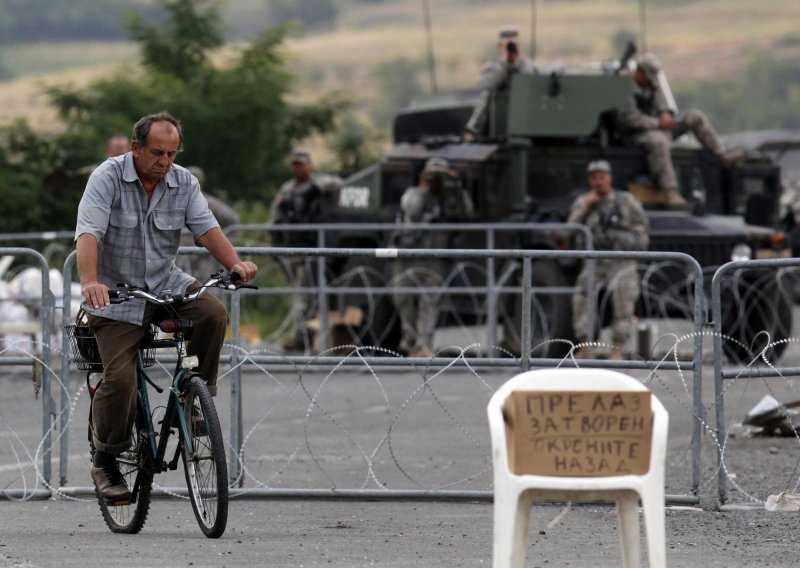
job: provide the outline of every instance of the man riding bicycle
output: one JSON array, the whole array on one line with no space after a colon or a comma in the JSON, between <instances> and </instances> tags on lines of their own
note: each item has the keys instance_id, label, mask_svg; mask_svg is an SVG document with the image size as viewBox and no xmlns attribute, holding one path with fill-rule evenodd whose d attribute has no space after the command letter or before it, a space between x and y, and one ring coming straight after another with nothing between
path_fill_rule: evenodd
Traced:
<instances>
[{"instance_id":1,"label":"man riding bicycle","mask_svg":"<svg viewBox=\"0 0 800 568\"><path fill-rule=\"evenodd\" d=\"M117 466L116 456L128 448L135 417L136 385L136 359L140 340L156 313L157 307L140 299L111 305L108 288L122 282L161 293L167 289L177 295L197 289L201 284L175 265L182 228L187 227L197 242L208 250L226 270L239 274L243 282L251 281L259 270L253 262L241 260L210 211L196 178L184 168L173 163L183 141L180 122L166 112L144 116L134 126L130 152L104 161L91 175L80 203L75 236L80 283L90 326L95 335L104 369L103 378L93 398L91 419L95 451L92 476L99 493L108 500L123 500L129 496L129 490ZM200 359L198 371L208 382L209 391L215 395L219 359L228 322L228 315L222 303L212 295L204 294L197 301L176 307L181 317L193 321L193 339L186 350Z\"/></svg>"}]
</instances>

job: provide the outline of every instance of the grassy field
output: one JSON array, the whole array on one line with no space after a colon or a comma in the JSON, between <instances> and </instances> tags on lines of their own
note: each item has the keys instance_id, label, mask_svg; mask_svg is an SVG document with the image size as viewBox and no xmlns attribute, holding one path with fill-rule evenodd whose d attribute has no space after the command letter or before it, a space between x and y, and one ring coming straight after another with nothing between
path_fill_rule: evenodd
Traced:
<instances>
[{"instance_id":1,"label":"grassy field","mask_svg":"<svg viewBox=\"0 0 800 568\"><path fill-rule=\"evenodd\" d=\"M797 56L800 49L800 34L795 27L800 18L800 3L795 0L696 0L652 1L647 14L646 47L658 53L672 79L736 74L748 49L755 47L767 48L778 54ZM338 88L353 92L364 108L369 108L380 95L374 69L382 63L404 59L416 65L419 83L427 90L430 86L426 63L426 45L420 0L398 0L375 4L346 2L334 30L307 32L286 42L286 54L299 79L295 93L298 98L313 97ZM41 84L85 84L123 62L130 62L135 53L134 45L121 44L39 44L2 51L4 66L20 78L0 83L0 122L23 115L40 127L54 127L53 115L41 93ZM524 0L482 1L474 0L437 0L430 2L439 90L474 87L481 62L493 56L497 28L504 24L517 23L527 46L531 36L531 2ZM633 0L539 0L536 33L537 64L544 67L560 64L573 65L616 56L612 39L617 33L639 34L639 4ZM251 1L245 5L251 11L255 9Z\"/></svg>"}]
</instances>

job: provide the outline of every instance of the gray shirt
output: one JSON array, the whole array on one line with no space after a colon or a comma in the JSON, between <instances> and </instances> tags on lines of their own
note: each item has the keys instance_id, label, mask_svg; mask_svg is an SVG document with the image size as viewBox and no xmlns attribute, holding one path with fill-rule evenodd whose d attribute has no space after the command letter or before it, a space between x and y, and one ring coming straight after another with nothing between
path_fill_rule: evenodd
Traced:
<instances>
[{"instance_id":1,"label":"gray shirt","mask_svg":"<svg viewBox=\"0 0 800 568\"><path fill-rule=\"evenodd\" d=\"M210 229L220 227L210 210L196 178L183 167L176 165L159 181L149 202L134 166L133 157L130 153L106 160L91 174L79 206L75 238L87 233L94 235L98 244L98 269L100 282L113 288L119 282L146 288L157 293L168 289L175 293L183 293L194 278L175 266L182 228L188 227L196 241ZM121 304L113 304L100 311L84 306L87 312L110 319L138 324L142 324L145 302L138 299Z\"/></svg>"}]
</instances>

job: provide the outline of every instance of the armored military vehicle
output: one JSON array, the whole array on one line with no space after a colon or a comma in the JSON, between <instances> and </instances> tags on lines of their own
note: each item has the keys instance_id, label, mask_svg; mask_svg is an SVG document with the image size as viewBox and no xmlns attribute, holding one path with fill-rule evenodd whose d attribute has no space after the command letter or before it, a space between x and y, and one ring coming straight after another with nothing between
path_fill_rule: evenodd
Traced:
<instances>
[{"instance_id":1,"label":"armored military vehicle","mask_svg":"<svg viewBox=\"0 0 800 568\"><path fill-rule=\"evenodd\" d=\"M488 133L473 139L465 139L464 130L475 101L475 93L449 96L413 105L397 114L393 127L394 147L380 163L371 166L345 181L333 219L350 224L351 229L337 233L335 246L384 247L389 242L390 232L360 231L357 223L395 221L402 192L416 182L426 160L434 156L446 158L458 174L460 183L471 193L478 216L474 221L498 223L563 221L574 198L587 190L586 165L590 160L605 159L612 164L616 188L631 191L644 202L651 226L651 251L680 251L693 256L708 273L733 258L753 258L784 254L776 234L780 170L773 161L758 156L729 166L691 140L676 141L671 154L684 197L691 205L690 212L666 210L659 202L660 194L651 189L644 149L624 145L616 126L616 109L625 104L631 93L631 78L619 73L619 62L577 71L560 70L538 75L514 75L507 88L494 93L489 108ZM755 286L759 294L748 293L749 305L745 313L734 303L728 303L723 328L746 346L761 329L769 332L773 340L787 336L792 325L788 299L774 279L743 272L735 284L740 298ZM681 268L663 265L644 287L638 313L650 317L687 316L691 288ZM541 321L533 322L534 344L543 338L572 338L569 295L539 296L542 309L532 311ZM551 232L524 230L503 234L495 248L563 248L580 244L554 239ZM534 269L535 285L550 287L572 285L580 268L577 262L538 261ZM459 321L481 318L480 312L454 298L445 313L457 313ZM371 306L382 330L390 329L391 303L386 297L380 306ZM511 340L521 311L510 299L505 314L513 321L504 326ZM747 358L747 348L731 342L728 347L731 358ZM482 234L470 233L469 249L487 246ZM381 276L389 278L384 266L374 265L372 285L380 285ZM563 344L551 344L543 356L563 353ZM391 345L391 333L378 338ZM505 343L513 349L518 348L512 340Z\"/></svg>"},{"instance_id":2,"label":"armored military vehicle","mask_svg":"<svg viewBox=\"0 0 800 568\"><path fill-rule=\"evenodd\" d=\"M787 235L792 257L800 257L800 130L763 130L734 133L724 136L723 140L726 146L737 147L765 155L780 166L782 188L779 217L781 221L780 227ZM796 297L800 298L796 291Z\"/></svg>"}]
</instances>

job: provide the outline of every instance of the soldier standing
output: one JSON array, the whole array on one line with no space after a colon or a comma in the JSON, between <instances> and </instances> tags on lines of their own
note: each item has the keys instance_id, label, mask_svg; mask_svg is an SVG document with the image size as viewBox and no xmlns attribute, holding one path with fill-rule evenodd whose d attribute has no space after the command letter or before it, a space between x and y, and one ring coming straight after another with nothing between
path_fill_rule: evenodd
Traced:
<instances>
[{"instance_id":1,"label":"soldier standing","mask_svg":"<svg viewBox=\"0 0 800 568\"><path fill-rule=\"evenodd\" d=\"M582 223L591 230L595 250L639 251L647 250L649 239L649 226L641 205L630 193L613 190L610 164L604 160L590 162L587 169L591 190L575 200L570 209L568 223ZM611 290L613 311L612 332L613 349L610 359L621 360L626 339L630 336L635 304L639 294L639 279L635 260L604 259L595 261L594 285ZM587 328L587 298L593 297L588 288L590 272L585 265L577 280L579 291L573 298L573 325L577 342L582 343L593 337L593 331ZM587 347L581 346L576 353L577 358L587 357Z\"/></svg>"},{"instance_id":2,"label":"soldier standing","mask_svg":"<svg viewBox=\"0 0 800 568\"><path fill-rule=\"evenodd\" d=\"M341 185L339 177L314 174L310 151L302 147L293 151L290 157L291 179L285 182L279 189L271 208L271 223L276 224L306 224L319 222L323 214L324 204L327 199L334 199ZM292 296L290 316L292 324L291 335L282 343L285 350L301 349L312 344L309 332L305 326L305 321L314 315L310 293L296 291ZM314 281L313 275L316 265L307 257L283 257L280 261L290 280L291 285L296 288L307 288L312 286ZM276 246L299 247L317 247L316 232L296 231L272 232L272 243Z\"/></svg>"},{"instance_id":3,"label":"soldier standing","mask_svg":"<svg viewBox=\"0 0 800 568\"><path fill-rule=\"evenodd\" d=\"M476 136L483 136L486 131L486 116L490 100L493 94L499 90L507 88L514 73L536 74L537 70L532 61L520 51L518 29L514 26L503 26L499 32L499 47L501 54L499 58L486 64L482 70L479 85L482 91L474 110L466 126L466 131Z\"/></svg>"},{"instance_id":4,"label":"soldier standing","mask_svg":"<svg viewBox=\"0 0 800 568\"><path fill-rule=\"evenodd\" d=\"M670 155L671 141L691 131L701 145L714 153L725 163L731 163L741 157L739 152L726 152L721 140L702 111L695 109L689 109L676 115L658 100L660 81L661 66L657 57L651 53L646 53L637 59L637 67L633 77L634 86L630 102L618 112L618 122L624 139L627 144L643 146L646 150L649 169L658 188L663 192L665 204L669 207L678 209L687 207L685 199L681 196L677 179Z\"/></svg>"},{"instance_id":5,"label":"soldier standing","mask_svg":"<svg viewBox=\"0 0 800 568\"><path fill-rule=\"evenodd\" d=\"M429 158L421 172L419 186L407 188L401 198L400 205L403 223L427 223L467 221L473 216L474 209L472 200L468 193L459 186L457 176L444 158ZM415 295L397 292L393 294L393 300L401 319L402 335L399 349L402 353L417 357L430 357L432 353L433 337L439 314L439 298L437 293L427 292ZM442 286L445 263L442 259L398 259L393 266L394 276L393 285L397 287L419 287L430 288ZM458 235L453 231L433 231L422 229L402 229L396 237L396 242L399 248L443 249L456 247Z\"/></svg>"}]
</instances>

